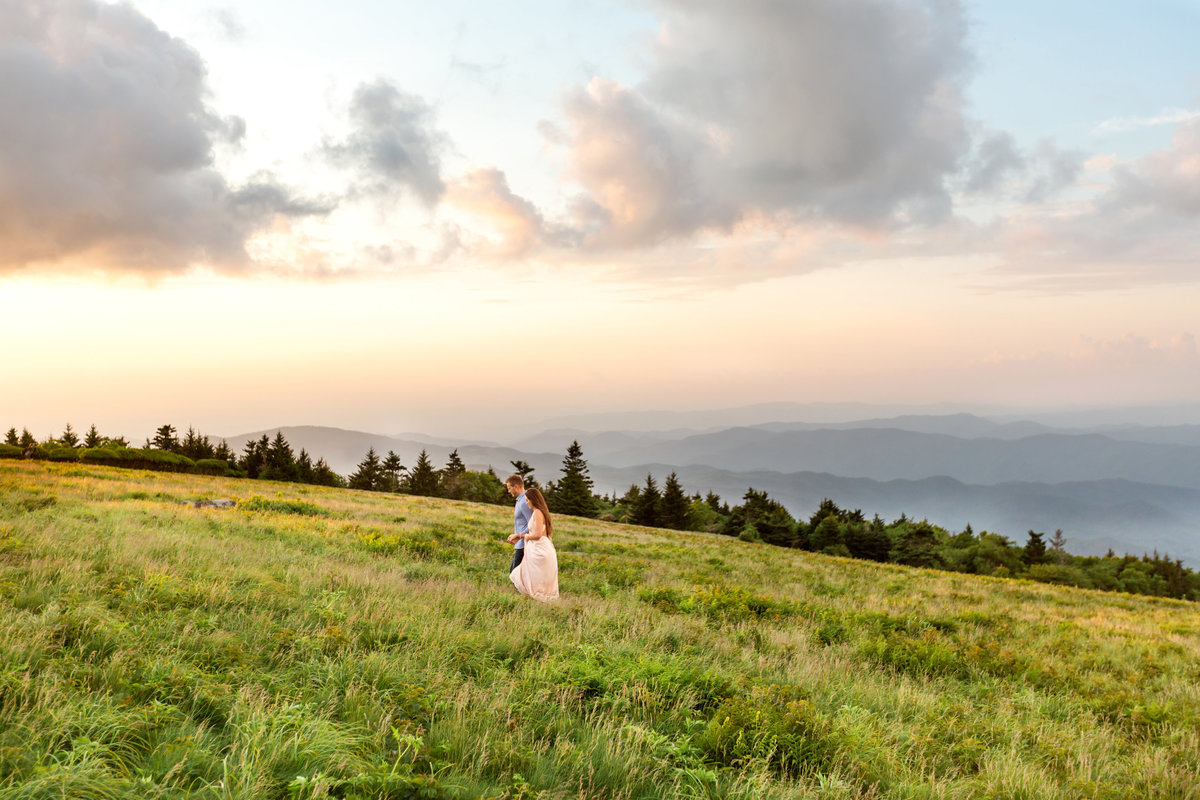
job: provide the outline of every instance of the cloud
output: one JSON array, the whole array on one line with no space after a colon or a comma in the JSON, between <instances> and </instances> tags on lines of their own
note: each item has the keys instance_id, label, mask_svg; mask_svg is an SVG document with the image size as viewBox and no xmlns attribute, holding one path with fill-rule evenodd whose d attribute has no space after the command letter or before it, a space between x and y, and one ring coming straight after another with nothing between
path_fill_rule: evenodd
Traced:
<instances>
[{"instance_id":1,"label":"cloud","mask_svg":"<svg viewBox=\"0 0 1200 800\"><path fill-rule=\"evenodd\" d=\"M1122 209L1143 209L1194 222L1200 215L1200 116L1177 126L1170 149L1154 152L1135 162L1129 167L1117 170L1113 189L1109 197L1105 198L1104 209L1109 213Z\"/></svg>"},{"instance_id":2,"label":"cloud","mask_svg":"<svg viewBox=\"0 0 1200 800\"><path fill-rule=\"evenodd\" d=\"M1061 150L1051 140L1042 140L1030 151L1021 148L1008 132L991 132L979 136L973 152L965 161L962 173L963 191L968 196L1012 197L1031 204L1045 202L1075 183L1083 172L1085 156L1081 152Z\"/></svg>"},{"instance_id":3,"label":"cloud","mask_svg":"<svg viewBox=\"0 0 1200 800\"><path fill-rule=\"evenodd\" d=\"M819 219L876 228L945 219L951 207L944 180L956 170L969 145L959 86L971 66L964 42L966 25L960 4L951 0L847 3L829 0L786 3L764 0L732 4L715 0L658 0L663 20L645 81L635 88L600 79L566 94L563 125L554 128L567 147L567 176L583 188L574 217L591 247L627 247L664 241L707 228L725 230L751 215L784 212L798 219Z\"/></svg>"},{"instance_id":4,"label":"cloud","mask_svg":"<svg viewBox=\"0 0 1200 800\"><path fill-rule=\"evenodd\" d=\"M0 5L0 269L83 267L108 271L179 272L199 263L234 270L251 267L245 242L279 217L326 213L330 204L299 201L266 174L243 187L232 187L213 165L213 150L216 143L237 144L245 129L241 119L220 117L207 106L206 67L196 51L165 33L132 7L84 0L69 3L31 0Z\"/></svg>"},{"instance_id":5,"label":"cloud","mask_svg":"<svg viewBox=\"0 0 1200 800\"><path fill-rule=\"evenodd\" d=\"M513 193L503 172L494 168L470 170L450 183L445 199L450 204L489 222L501 236L498 242L491 242L483 249L485 255L509 258L528 254L540 245L546 237L546 226L541 214L531 202Z\"/></svg>"},{"instance_id":6,"label":"cloud","mask_svg":"<svg viewBox=\"0 0 1200 800\"><path fill-rule=\"evenodd\" d=\"M231 42L242 42L246 37L246 29L236 9L232 8L219 8L211 11L209 15L212 21L224 38Z\"/></svg>"},{"instance_id":7,"label":"cloud","mask_svg":"<svg viewBox=\"0 0 1200 800\"><path fill-rule=\"evenodd\" d=\"M409 192L430 207L436 205L445 190L445 183L441 174L440 153L446 143L446 137L436 128L433 112L420 97L403 92L385 79L361 85L354 92L349 111L353 131L343 141L326 143L325 152L334 164L352 169L358 175L358 182L351 192L352 196L394 199Z\"/></svg>"},{"instance_id":8,"label":"cloud","mask_svg":"<svg viewBox=\"0 0 1200 800\"><path fill-rule=\"evenodd\" d=\"M994 132L979 140L974 157L965 170L965 179L964 190L969 194L989 194L998 191L1010 174L1024 172L1029 165L1026 156L1020 152L1012 135L1006 132Z\"/></svg>"},{"instance_id":9,"label":"cloud","mask_svg":"<svg viewBox=\"0 0 1200 800\"><path fill-rule=\"evenodd\" d=\"M1192 283L1200 280L1200 118L1178 125L1171 146L1126 163L1110 166L1111 182L1086 205L1070 213L1036 217L1022 216L1003 220L996 228L994 242L1008 260L999 273L1025 278L1021 283L1059 291L1108 288L1149 283Z\"/></svg>"},{"instance_id":10,"label":"cloud","mask_svg":"<svg viewBox=\"0 0 1200 800\"><path fill-rule=\"evenodd\" d=\"M1121 117L1108 119L1097 125L1093 130L1093 134L1119 133L1149 127L1156 127L1166 125L1172 125L1193 120L1200 119L1200 110L1196 110L1177 108L1168 108L1156 115L1145 117Z\"/></svg>"}]
</instances>

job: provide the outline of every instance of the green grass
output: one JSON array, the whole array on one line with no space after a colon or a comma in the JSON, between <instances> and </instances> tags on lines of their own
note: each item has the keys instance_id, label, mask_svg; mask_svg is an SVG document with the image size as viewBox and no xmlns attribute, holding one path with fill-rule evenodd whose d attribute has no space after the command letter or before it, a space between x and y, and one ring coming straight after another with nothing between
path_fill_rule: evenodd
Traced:
<instances>
[{"instance_id":1,"label":"green grass","mask_svg":"<svg viewBox=\"0 0 1200 800\"><path fill-rule=\"evenodd\" d=\"M1200 610L1195 604L905 568L797 552L710 535L646 529L568 518L555 520L562 600L544 605L517 596L506 579L511 515L503 508L414 497L69 464L0 460L0 800L4 798L850 798L1200 798ZM183 503L207 497L239 500L233 509L195 509Z\"/></svg>"}]
</instances>

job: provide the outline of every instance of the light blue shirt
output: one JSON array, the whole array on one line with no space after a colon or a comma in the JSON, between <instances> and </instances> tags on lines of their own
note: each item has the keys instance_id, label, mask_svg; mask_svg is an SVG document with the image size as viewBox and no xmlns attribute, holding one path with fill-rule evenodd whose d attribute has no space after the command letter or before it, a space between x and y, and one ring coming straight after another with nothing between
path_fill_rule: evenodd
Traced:
<instances>
[{"instance_id":1,"label":"light blue shirt","mask_svg":"<svg viewBox=\"0 0 1200 800\"><path fill-rule=\"evenodd\" d=\"M522 492L516 499L514 511L514 533L521 534L528 533L528 527L532 514L532 509L526 498L525 492ZM525 539L518 539L514 545L514 549L523 549L525 545Z\"/></svg>"}]
</instances>

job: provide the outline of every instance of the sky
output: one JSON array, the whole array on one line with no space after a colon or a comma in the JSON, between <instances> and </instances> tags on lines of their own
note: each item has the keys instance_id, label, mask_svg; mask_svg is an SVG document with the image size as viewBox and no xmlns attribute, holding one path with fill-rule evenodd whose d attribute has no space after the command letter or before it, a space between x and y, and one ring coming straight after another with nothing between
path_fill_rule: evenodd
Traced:
<instances>
[{"instance_id":1,"label":"sky","mask_svg":"<svg viewBox=\"0 0 1200 800\"><path fill-rule=\"evenodd\" d=\"M1031 409L1200 404L1200 66L1200 0L1030 2L1026 0L515 0L507 3L254 0L233 4L170 0L0 0L0 425L49 436L66 425L141 438L163 422L219 436L289 425L328 425L376 432L482 436L498 426L578 414L656 409L695 410L777 402L846 402Z\"/></svg>"}]
</instances>

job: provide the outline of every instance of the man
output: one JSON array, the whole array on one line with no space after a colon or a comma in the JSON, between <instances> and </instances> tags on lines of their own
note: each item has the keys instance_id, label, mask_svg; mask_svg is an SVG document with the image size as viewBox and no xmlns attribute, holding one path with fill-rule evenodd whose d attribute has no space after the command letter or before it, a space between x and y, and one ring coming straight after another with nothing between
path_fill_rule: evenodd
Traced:
<instances>
[{"instance_id":1,"label":"man","mask_svg":"<svg viewBox=\"0 0 1200 800\"><path fill-rule=\"evenodd\" d=\"M506 488L510 495L516 498L514 513L514 533L506 539L510 544L514 544L514 550L511 564L509 569L510 573L522 562L524 554L525 540L521 537L529 532L528 526L533 511L526 498L524 484L522 476L518 474L512 474L506 481Z\"/></svg>"}]
</instances>

